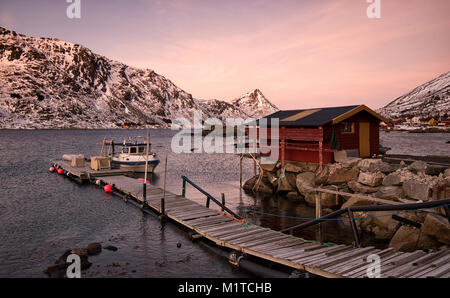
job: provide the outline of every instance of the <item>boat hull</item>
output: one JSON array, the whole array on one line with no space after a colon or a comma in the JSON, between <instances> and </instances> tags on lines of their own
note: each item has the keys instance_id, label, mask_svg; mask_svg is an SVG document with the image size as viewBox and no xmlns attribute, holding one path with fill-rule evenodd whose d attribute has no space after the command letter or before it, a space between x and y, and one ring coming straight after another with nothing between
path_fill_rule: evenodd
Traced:
<instances>
[{"instance_id":1,"label":"boat hull","mask_svg":"<svg viewBox=\"0 0 450 298\"><path fill-rule=\"evenodd\" d=\"M121 169L128 170L140 173L141 172L145 172L145 161L129 162L131 161L120 161L112 159L112 165L119 166ZM148 163L148 167L147 172L153 172L156 167L159 163L159 160L149 160Z\"/></svg>"}]
</instances>

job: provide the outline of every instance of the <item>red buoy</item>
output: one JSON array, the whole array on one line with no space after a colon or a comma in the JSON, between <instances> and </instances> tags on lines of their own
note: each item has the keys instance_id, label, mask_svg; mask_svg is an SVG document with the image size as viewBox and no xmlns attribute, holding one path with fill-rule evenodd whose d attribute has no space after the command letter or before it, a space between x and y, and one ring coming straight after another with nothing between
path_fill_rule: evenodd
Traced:
<instances>
[{"instance_id":1,"label":"red buoy","mask_svg":"<svg viewBox=\"0 0 450 298\"><path fill-rule=\"evenodd\" d=\"M50 167L49 170L51 173L55 172L55 168L54 167Z\"/></svg>"},{"instance_id":2,"label":"red buoy","mask_svg":"<svg viewBox=\"0 0 450 298\"><path fill-rule=\"evenodd\" d=\"M57 173L60 175L62 175L64 172L64 170L62 169L57 169Z\"/></svg>"},{"instance_id":3,"label":"red buoy","mask_svg":"<svg viewBox=\"0 0 450 298\"><path fill-rule=\"evenodd\" d=\"M142 178L138 178L139 181L143 182L146 181Z\"/></svg>"},{"instance_id":4,"label":"red buoy","mask_svg":"<svg viewBox=\"0 0 450 298\"><path fill-rule=\"evenodd\" d=\"M112 188L112 186L108 184L109 185L105 185L104 187L104 191L107 193L111 192Z\"/></svg>"}]
</instances>

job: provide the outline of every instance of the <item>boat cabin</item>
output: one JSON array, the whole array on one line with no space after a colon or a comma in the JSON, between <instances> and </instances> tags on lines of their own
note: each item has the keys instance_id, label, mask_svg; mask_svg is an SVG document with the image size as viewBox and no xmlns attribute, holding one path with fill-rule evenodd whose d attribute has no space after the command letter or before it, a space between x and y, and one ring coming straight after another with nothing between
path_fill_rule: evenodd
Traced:
<instances>
[{"instance_id":1,"label":"boat cabin","mask_svg":"<svg viewBox=\"0 0 450 298\"><path fill-rule=\"evenodd\" d=\"M122 147L121 152L121 153L125 154L129 154L134 155L132 154L142 155L146 153L146 144L132 144L128 143L126 144L121 144ZM150 145L149 146L150 148Z\"/></svg>"}]
</instances>

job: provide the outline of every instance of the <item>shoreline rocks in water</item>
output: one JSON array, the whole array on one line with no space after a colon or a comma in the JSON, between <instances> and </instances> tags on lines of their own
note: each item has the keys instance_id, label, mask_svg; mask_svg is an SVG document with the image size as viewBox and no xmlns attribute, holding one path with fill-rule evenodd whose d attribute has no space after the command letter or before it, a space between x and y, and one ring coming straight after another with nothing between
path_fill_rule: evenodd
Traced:
<instances>
[{"instance_id":1,"label":"shoreline rocks in water","mask_svg":"<svg viewBox=\"0 0 450 298\"><path fill-rule=\"evenodd\" d=\"M450 197L450 168L445 169L440 166L430 165L423 161L414 161L408 165L404 162L392 164L379 159L364 159L352 157L333 164L326 164L321 171L316 163L296 162L286 161L285 172L281 171L281 161L267 165L262 165L262 178L257 175L245 182L244 190L253 193L261 193L265 195L271 195L276 192L287 193L290 200L304 202L311 207L316 205L316 196L320 196L322 208L327 208L335 210L352 206L362 206L375 204L370 199L358 198L348 196L325 193L320 194L310 188L318 187L338 191L342 193L357 194L394 202L410 203L444 199ZM403 217L408 218L422 225L420 229L416 227L411 227L392 219L391 212L356 212L355 217L373 217L357 221L358 227L364 231L369 233L376 239L382 239L390 242L390 246L398 250L409 251L417 249L436 249L442 246L450 245L450 227L442 207L425 212L402 214Z\"/></svg>"},{"instance_id":2,"label":"shoreline rocks in water","mask_svg":"<svg viewBox=\"0 0 450 298\"><path fill-rule=\"evenodd\" d=\"M50 266L43 270L43 273L46 274L50 277L58 278L62 278L66 277L67 268L72 264L67 262L67 257L72 254L77 254L80 258L81 264L80 268L82 271L87 269L91 267L92 263L90 263L88 259L90 255L91 256L96 255L100 253L102 249L101 243L91 243L85 248L79 248L66 250L63 255L58 258L53 265Z\"/></svg>"}]
</instances>

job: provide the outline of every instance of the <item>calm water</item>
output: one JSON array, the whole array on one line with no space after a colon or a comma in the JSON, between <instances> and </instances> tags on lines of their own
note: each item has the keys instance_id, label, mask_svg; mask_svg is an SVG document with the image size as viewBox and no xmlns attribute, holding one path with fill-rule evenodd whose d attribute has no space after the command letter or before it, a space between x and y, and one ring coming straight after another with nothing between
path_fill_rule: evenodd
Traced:
<instances>
[{"instance_id":1,"label":"calm water","mask_svg":"<svg viewBox=\"0 0 450 298\"><path fill-rule=\"evenodd\" d=\"M146 131L100 130L90 131L76 130L70 131L48 130L42 131L0 131L0 149L4 157L0 161L0 277L46 277L41 271L53 263L66 249L86 246L89 242L100 242L104 245L112 244L120 249L116 252L104 250L100 255L88 258L94 265L82 274L91 277L249 277L248 273L235 269L224 260L198 245L190 242L183 231L169 223L162 227L156 216L144 214L138 209L113 196L107 195L100 189L91 185L79 185L68 179L48 172L51 158L59 157L64 153L81 153L87 156L99 154L103 136L120 140L125 136L144 136ZM230 207L254 223L278 230L302 222L298 220L246 212L235 207L239 206L265 213L298 217L314 217L314 209L281 198L256 199L239 191L239 158L225 154L172 154L170 148L170 142L174 132L165 130L151 130L151 140L153 149L162 160L168 154L167 189L176 193L181 193L181 175L185 175L217 197L223 192ZM325 223L323 240L346 243L351 242L351 233L337 228L335 223ZM151 184L162 186L163 168L162 163L151 178ZM201 203L205 202L205 198L192 188L188 186L187 196ZM244 166L244 180L253 176L253 163L246 159ZM386 142L385 146L394 147L389 143L398 139L391 133L382 137ZM310 229L302 232L301 237L315 239L315 231ZM407 140L425 135L402 133ZM429 138L437 142L436 138L442 140L442 136L430 134ZM423 148L428 148L429 139ZM183 246L176 248L179 241ZM411 154L411 152L394 152Z\"/></svg>"}]
</instances>

